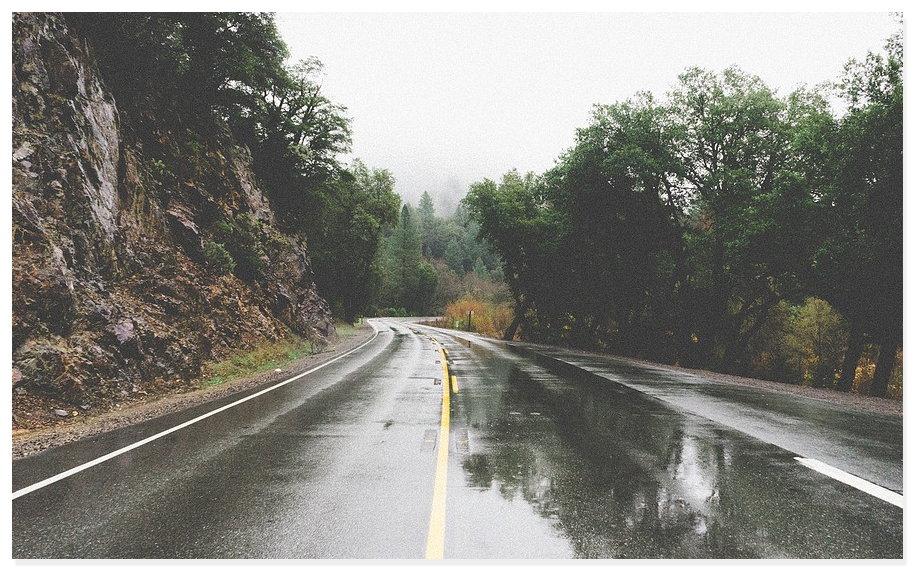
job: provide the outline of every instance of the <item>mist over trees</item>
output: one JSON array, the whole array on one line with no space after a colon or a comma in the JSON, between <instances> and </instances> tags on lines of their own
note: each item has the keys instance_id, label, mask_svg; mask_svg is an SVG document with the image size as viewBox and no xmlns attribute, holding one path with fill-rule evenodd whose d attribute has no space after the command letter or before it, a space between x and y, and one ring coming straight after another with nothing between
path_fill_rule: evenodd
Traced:
<instances>
[{"instance_id":1,"label":"mist over trees","mask_svg":"<svg viewBox=\"0 0 915 571\"><path fill-rule=\"evenodd\" d=\"M400 219L395 227L386 233L381 254L383 273L379 312L389 315L441 315L449 304L463 298L471 298L480 302L502 303L506 293L502 280L501 261L478 237L480 225L469 217L465 208L460 205L450 217L439 217L430 194L424 191L416 207L406 203L402 208Z\"/></svg>"},{"instance_id":2,"label":"mist over trees","mask_svg":"<svg viewBox=\"0 0 915 571\"><path fill-rule=\"evenodd\" d=\"M555 167L541 175L507 172L500 181L475 182L464 202L481 226L481 233L504 260L504 274L513 298L515 317L504 337L520 333L527 339L595 348L694 367L801 380L846 391L852 388L864 348L879 354L869 391L885 396L902 341L902 35L888 40L885 53L850 62L834 90L848 106L840 116L832 111L826 89L801 89L781 97L758 78L734 66L718 73L696 68L687 69L663 101L643 92L624 102L594 107L589 125L578 130L575 145L559 158Z\"/></svg>"}]
</instances>

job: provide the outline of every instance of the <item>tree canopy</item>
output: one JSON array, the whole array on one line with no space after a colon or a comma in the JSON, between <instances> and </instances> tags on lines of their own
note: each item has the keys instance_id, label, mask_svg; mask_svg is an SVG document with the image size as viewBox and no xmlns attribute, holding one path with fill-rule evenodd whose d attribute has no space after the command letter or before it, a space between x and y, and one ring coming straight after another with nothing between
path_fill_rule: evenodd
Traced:
<instances>
[{"instance_id":1,"label":"tree canopy","mask_svg":"<svg viewBox=\"0 0 915 571\"><path fill-rule=\"evenodd\" d=\"M833 329L848 321L846 363L841 369L822 341L813 345L832 362L828 384L848 391L865 338L881 348L871 392L884 395L902 337L902 46L899 36L890 39L885 54L869 54L864 61L851 61L833 91L802 88L781 97L759 78L732 66L719 73L697 68L686 69L664 101L644 92L617 104L595 106L588 125L578 130L575 143L544 175L507 173L499 183L487 179L473 185L464 203L481 226L481 234L504 259L505 277L514 299L516 318L505 337L520 328L528 338L610 349L621 353L734 372L749 372L779 351L759 346L759 339L771 335L774 321L804 329L811 321ZM828 101L837 92L848 105L847 113L835 115ZM822 299L841 321L824 317Z\"/></svg>"}]
</instances>

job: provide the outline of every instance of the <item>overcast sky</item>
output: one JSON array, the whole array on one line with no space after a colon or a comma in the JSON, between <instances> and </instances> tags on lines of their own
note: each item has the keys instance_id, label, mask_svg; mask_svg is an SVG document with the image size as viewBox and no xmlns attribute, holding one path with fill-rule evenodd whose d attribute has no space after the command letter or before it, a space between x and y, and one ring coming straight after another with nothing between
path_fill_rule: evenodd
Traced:
<instances>
[{"instance_id":1,"label":"overcast sky","mask_svg":"<svg viewBox=\"0 0 915 571\"><path fill-rule=\"evenodd\" d=\"M685 67L698 66L718 71L734 63L784 94L803 84L811 85L839 78L846 60L880 50L885 40L896 28L894 17L881 13L749 14L654 13L516 14L485 13L445 14L308 14L278 13L277 24L294 60L316 55L325 65L324 94L347 108L353 127L353 154L372 167L390 169L397 180L397 192L414 204L424 189L431 192L441 213L466 191L468 185L485 177L496 179L511 168L539 173L551 167L558 155L573 144L575 129L587 125L592 104L618 102L643 89L664 97Z\"/></svg>"}]
</instances>

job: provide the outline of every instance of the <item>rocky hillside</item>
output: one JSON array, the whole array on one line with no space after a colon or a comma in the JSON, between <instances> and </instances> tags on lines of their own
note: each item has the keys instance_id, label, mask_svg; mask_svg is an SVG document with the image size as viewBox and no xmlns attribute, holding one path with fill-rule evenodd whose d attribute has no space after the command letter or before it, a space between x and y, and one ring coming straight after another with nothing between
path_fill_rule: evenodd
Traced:
<instances>
[{"instance_id":1,"label":"rocky hillside","mask_svg":"<svg viewBox=\"0 0 915 571\"><path fill-rule=\"evenodd\" d=\"M71 31L62 17L45 14L13 14L12 181L12 270L13 428L27 428L55 421L54 409L95 411L148 394L190 386L201 373L201 366L234 348L295 333L320 343L335 334L329 308L316 290L304 237L279 233L269 201L252 173L249 151L235 143L228 127L209 116L187 117L164 108L120 105L105 84L89 43Z\"/></svg>"}]
</instances>

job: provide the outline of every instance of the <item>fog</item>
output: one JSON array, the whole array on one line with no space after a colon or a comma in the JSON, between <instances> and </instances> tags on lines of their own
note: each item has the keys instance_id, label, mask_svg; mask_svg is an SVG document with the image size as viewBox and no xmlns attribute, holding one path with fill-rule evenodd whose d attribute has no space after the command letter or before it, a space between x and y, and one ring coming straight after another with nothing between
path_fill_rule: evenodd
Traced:
<instances>
[{"instance_id":1,"label":"fog","mask_svg":"<svg viewBox=\"0 0 915 571\"><path fill-rule=\"evenodd\" d=\"M487 13L444 14L370 13L308 14L279 13L276 21L294 60L316 55L325 65L324 94L348 108L353 128L353 155L372 167L390 169L397 181L396 191L408 202L416 203L423 190L433 195L439 214L449 212L471 184L486 177L496 179L509 170L544 172L574 142L575 130L586 125L593 104L619 102L642 90L663 97L676 83L678 74L691 65L719 71L732 64L759 76L782 95L798 87L838 79L848 58L863 58L868 50L879 51L898 25L888 13L674 14L655 13L513 14Z\"/></svg>"}]
</instances>

